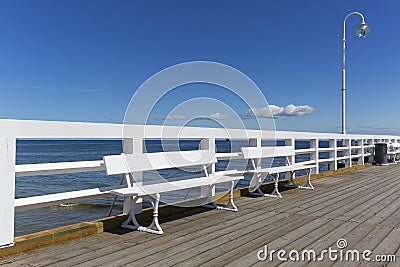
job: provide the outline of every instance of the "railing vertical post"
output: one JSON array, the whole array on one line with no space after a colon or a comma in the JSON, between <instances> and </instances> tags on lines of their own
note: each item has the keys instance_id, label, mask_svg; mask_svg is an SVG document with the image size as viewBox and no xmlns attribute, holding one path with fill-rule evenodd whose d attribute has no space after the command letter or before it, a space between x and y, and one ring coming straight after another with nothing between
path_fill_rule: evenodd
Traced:
<instances>
[{"instance_id":1,"label":"railing vertical post","mask_svg":"<svg viewBox=\"0 0 400 267\"><path fill-rule=\"evenodd\" d=\"M346 156L345 163L345 167L348 168L352 167L351 149L351 139L343 139L344 148L345 146L346 148L344 157L345 156Z\"/></svg>"},{"instance_id":2,"label":"railing vertical post","mask_svg":"<svg viewBox=\"0 0 400 267\"><path fill-rule=\"evenodd\" d=\"M311 153L311 157L310 159L315 161L316 167L317 168L313 169L312 174L319 174L319 139L311 139L310 142L310 148L314 149L315 150Z\"/></svg>"},{"instance_id":3,"label":"railing vertical post","mask_svg":"<svg viewBox=\"0 0 400 267\"><path fill-rule=\"evenodd\" d=\"M252 147L262 147L262 141L261 137L256 137L258 138L250 138L249 141L249 146ZM261 159L259 159L255 160L256 169L257 168L261 167Z\"/></svg>"},{"instance_id":4,"label":"railing vertical post","mask_svg":"<svg viewBox=\"0 0 400 267\"><path fill-rule=\"evenodd\" d=\"M214 154L216 151L216 149L215 138L202 138L200 144L200 149L203 150L211 150ZM210 187L208 186L202 186L201 189L201 196L204 197L208 196L209 194ZM215 163L212 163L207 169L209 175L213 175L215 172ZM215 196L215 188L213 185L212 189L212 193L211 191L212 196Z\"/></svg>"},{"instance_id":5,"label":"railing vertical post","mask_svg":"<svg viewBox=\"0 0 400 267\"><path fill-rule=\"evenodd\" d=\"M15 187L15 170L16 148L16 138L11 138L1 137L0 140L0 247L13 246L14 232L14 209Z\"/></svg>"},{"instance_id":6,"label":"railing vertical post","mask_svg":"<svg viewBox=\"0 0 400 267\"><path fill-rule=\"evenodd\" d=\"M364 146L364 141L365 143L364 139L359 139L358 141L358 145L362 147L358 149L358 155L360 152L361 156L361 157L358 158L358 164L364 165L365 164L364 153L365 155ZM361 141L361 145L360 143Z\"/></svg>"},{"instance_id":7,"label":"railing vertical post","mask_svg":"<svg viewBox=\"0 0 400 267\"><path fill-rule=\"evenodd\" d=\"M333 159L334 161L330 163L329 164L329 170L337 170L337 140L335 139L330 139L329 142L329 148L333 148L333 150L329 152L329 158Z\"/></svg>"},{"instance_id":8,"label":"railing vertical post","mask_svg":"<svg viewBox=\"0 0 400 267\"><path fill-rule=\"evenodd\" d=\"M290 139L285 139L285 146L292 146L294 151L295 149L295 139L293 138L288 138ZM291 165L295 163L295 154L288 157L289 164ZM286 179L290 179L291 174L292 176L291 172L286 172L285 177ZM293 179L295 179L295 173L293 173Z\"/></svg>"},{"instance_id":9,"label":"railing vertical post","mask_svg":"<svg viewBox=\"0 0 400 267\"><path fill-rule=\"evenodd\" d=\"M370 150L371 155L369 159L370 162L373 162L374 160L375 152L375 148L374 144L375 146L375 141L374 139L370 139L369 145L372 145L372 149L371 147Z\"/></svg>"},{"instance_id":10,"label":"railing vertical post","mask_svg":"<svg viewBox=\"0 0 400 267\"><path fill-rule=\"evenodd\" d=\"M379 143L379 140L377 139L372 139L372 143L373 147L372 152L372 162L374 161L375 157L375 152L376 154L375 150L376 152L375 148L375 144Z\"/></svg>"},{"instance_id":11,"label":"railing vertical post","mask_svg":"<svg viewBox=\"0 0 400 267\"><path fill-rule=\"evenodd\" d=\"M123 143L123 150L125 154L139 154L143 153L143 144L144 140L141 138L124 138ZM133 199L129 198L125 198L127 199L124 201L123 210L123 214L129 214ZM143 173L141 172L136 172L132 174L134 177L134 181L131 182L143 183ZM142 212L142 205L138 205L143 202L141 198L136 201L137 205L135 205L135 214L138 214Z\"/></svg>"}]
</instances>

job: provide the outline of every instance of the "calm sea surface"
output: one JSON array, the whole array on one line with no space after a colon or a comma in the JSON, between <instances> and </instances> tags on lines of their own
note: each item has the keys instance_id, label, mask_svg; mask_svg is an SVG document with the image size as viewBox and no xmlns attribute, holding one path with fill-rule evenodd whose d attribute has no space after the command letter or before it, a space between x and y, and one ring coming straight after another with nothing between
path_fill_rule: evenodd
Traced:
<instances>
[{"instance_id":1,"label":"calm sea surface","mask_svg":"<svg viewBox=\"0 0 400 267\"><path fill-rule=\"evenodd\" d=\"M122 142L114 140L19 140L17 144L17 164L32 164L43 163L100 160L106 155L113 155L122 153ZM93 200L25 211L17 211L15 218L15 235L17 236L80 222L93 220L106 217L112 198L103 198ZM16 198L87 189L117 185L120 181L121 176L106 176L104 172L88 172L68 174L42 176L16 177ZM154 152L175 150L178 146L180 150L193 150L199 148L199 140L185 140L178 143L172 140L162 143L158 140L146 140L145 145L146 152ZM238 152L242 146L248 146L248 141L240 141L216 140L217 152ZM183 190L162 195L162 201L169 203L200 195L199 189L187 191ZM232 169L243 169L247 166L247 162L242 160L234 160L232 161L219 161L216 166L217 170ZM159 170L159 175L168 180L174 180L188 175L191 170L184 171L175 169ZM122 202L119 198L114 209L113 214L121 213ZM158 174L154 172L146 172L144 176L145 182L150 180ZM306 141L296 142L296 148L308 148L310 144ZM245 177L236 187L243 187L248 185L249 177ZM310 160L308 155L297 155L296 161ZM279 165L283 163L283 159L277 157L272 165ZM328 142L321 142L319 147L327 147ZM320 153L320 158L327 158L328 154ZM322 165L321 171L326 170L328 166ZM263 142L264 147L272 142ZM278 145L283 145L283 141L277 141ZM222 187L217 190L224 190Z\"/></svg>"}]
</instances>

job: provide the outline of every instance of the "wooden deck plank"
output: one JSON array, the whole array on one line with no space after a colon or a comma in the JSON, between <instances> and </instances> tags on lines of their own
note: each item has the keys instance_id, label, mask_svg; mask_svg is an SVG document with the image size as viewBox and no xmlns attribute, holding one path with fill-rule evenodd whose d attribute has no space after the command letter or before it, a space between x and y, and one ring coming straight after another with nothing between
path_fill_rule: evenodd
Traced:
<instances>
[{"instance_id":1,"label":"wooden deck plank","mask_svg":"<svg viewBox=\"0 0 400 267\"><path fill-rule=\"evenodd\" d=\"M221 216L219 216L219 220L212 220L205 218L200 218L195 224L191 223L190 228L182 226L176 227L174 232L170 232L162 237L154 235L152 234L150 238L148 233L142 233L148 238L147 240L139 241L134 237L130 237L131 240L126 239L120 241L125 242L129 242L133 245L136 245L138 249L137 253L135 253L135 257L140 258L140 256L145 257L152 250L144 249L142 254L141 248L147 248L156 245L155 250L158 251L164 246L168 248L170 246L168 242L176 239L180 237L186 237L193 232L193 228L204 228L208 224L215 227L224 228L224 223L229 220L233 220L233 222L238 222L242 220L235 213L224 211L219 211L215 210L214 212L221 213ZM85 260L83 261L94 259L99 260L95 258L106 255L109 251L104 250L109 250L117 252L117 254L122 254L126 251L119 251L112 248L112 241L109 247L102 250L94 251L95 254L91 253L87 255L82 255L81 260ZM244 213L249 213L248 218L250 219L258 213L261 214L265 212L254 208L253 209L252 205L246 209L242 212L245 218L248 216ZM74 257L73 261L79 260L79 257ZM218 231L220 229L211 229L214 231ZM258 200L254 200L249 199L253 202ZM133 235L138 232L132 232ZM204 213L208 215L208 212ZM215 217L215 214L211 215ZM216 224L215 222L221 222ZM208 231L204 229L206 233Z\"/></svg>"},{"instance_id":2,"label":"wooden deck plank","mask_svg":"<svg viewBox=\"0 0 400 267\"><path fill-rule=\"evenodd\" d=\"M282 240L276 240L275 244L270 244L276 247L283 248L288 251L293 250L291 249L300 251L309 247L313 243L322 238L334 229L340 226L340 225L344 223L338 220L333 220L326 218L325 219L329 221L324 225L318 228L315 228L309 232L295 240L294 241L290 240L283 243ZM277 260L272 262L268 262L268 266L277 266L281 264L281 262ZM293 265L298 266L298 262L293 262L293 264L288 264L289 266ZM254 266L264 265L264 263L258 263Z\"/></svg>"},{"instance_id":3,"label":"wooden deck plank","mask_svg":"<svg viewBox=\"0 0 400 267\"><path fill-rule=\"evenodd\" d=\"M238 247L238 248L234 250L236 251L235 255L230 255L229 259L230 258L231 260L231 258L236 256L236 255L240 255L240 251L244 250L240 247ZM286 239L293 240L292 238L288 238ZM259 246L262 247L262 245ZM255 253L258 251L254 252ZM252 254L255 255L257 254Z\"/></svg>"},{"instance_id":4,"label":"wooden deck plank","mask_svg":"<svg viewBox=\"0 0 400 267\"><path fill-rule=\"evenodd\" d=\"M118 252L118 248L114 247L115 242L113 238L115 234L109 233L101 233L102 237L99 239L103 242L92 245L90 251L86 251L74 250L76 247L81 248L81 244L74 242L69 242L68 244L58 245L56 250L49 248L54 259L51 259L47 256L40 253L36 259L47 264L55 263L61 260L65 260L69 258L76 258L81 255L86 254L96 256L92 253L101 254L107 249L114 249ZM178 230L178 224L180 230L189 229L191 230L194 225L190 224L199 220L199 224L209 221L209 218L216 217L210 209L200 208L189 211L182 214L178 217L181 221L174 219L178 216L175 215L160 219L164 229L165 230L171 229L171 233ZM160 236L154 235L147 234L149 233L125 231L123 230L126 234L120 236L119 242L121 243L130 242L128 244L132 245L141 244L157 238ZM65 246L76 253L65 254ZM243 202L251 205L251 199L243 198ZM28 257L26 259L27 263L33 259ZM20 264L26 262L23 260L17 262ZM206 212L197 212L195 210L201 210ZM223 217L219 218L215 220L223 220ZM88 237L90 238L99 236L99 235ZM191 215L186 218L185 215ZM134 236L130 235L134 233Z\"/></svg>"},{"instance_id":5,"label":"wooden deck plank","mask_svg":"<svg viewBox=\"0 0 400 267\"><path fill-rule=\"evenodd\" d=\"M389 214L396 213L400 206L400 199L396 198L395 202L391 205L381 210L375 210L371 209L370 214L376 213L371 216L366 220L350 231L344 232L342 236L346 239L348 244L346 249L361 249L360 244L364 241L368 242L367 237L374 238L374 234L371 234L371 232L381 225L388 215ZM336 266L346 266L346 263L338 262ZM327 246L336 247L336 241L334 240L331 244ZM375 247L370 243L368 249L372 251ZM387 234L387 226L382 232L383 235ZM315 263L311 263L306 266L319 266ZM350 266L354 266L354 263L347 265ZM324 263L328 263L327 259ZM330 262L331 266L334 263Z\"/></svg>"},{"instance_id":6,"label":"wooden deck plank","mask_svg":"<svg viewBox=\"0 0 400 267\"><path fill-rule=\"evenodd\" d=\"M363 183L357 184L357 186L353 185L348 187L344 189L340 187L333 191L327 191L331 193L320 196L311 199L304 204L303 205L299 205L291 211L306 214L310 212L314 212L317 205L321 203L325 203L329 201L331 203L337 203L339 198L345 199L346 196L364 192L365 186L365 182ZM377 180L373 180L375 181L370 182L370 186L374 186L378 184L383 184ZM389 181L385 181L383 185L389 184Z\"/></svg>"},{"instance_id":7,"label":"wooden deck plank","mask_svg":"<svg viewBox=\"0 0 400 267\"><path fill-rule=\"evenodd\" d=\"M290 251L292 249L300 250L307 249L315 249L310 242L307 242L304 237L300 239L290 243L288 246L285 246L285 250ZM356 215L357 214L353 212L355 211L359 213L364 213L365 207L370 207L370 202L366 202L361 205L356 207L352 210L348 212L344 212L347 214L348 213L352 214L356 216ZM313 266L321 266L322 263L325 266L329 266L333 263L327 260L323 262L312 263L308 265ZM296 262L293 262L289 263L283 263L279 266L301 266L301 264ZM334 222L338 222L338 225L343 223L341 216L336 217L338 218L332 218L331 223ZM396 199L397 199L397 195L391 192L390 196L392 201ZM275 266L279 265L275 263L273 264L268 264L271 266ZM350 218L349 216L349 221L355 221ZM317 234L320 234L319 229L318 230ZM373 198L374 202L377 198ZM385 200L381 200L381 203L382 202L387 199L383 199ZM373 212L377 214L377 210ZM338 266L342 266L341 262ZM365 217L364 221L368 218L366 217ZM332 227L331 231L333 229L336 227ZM361 221L357 221L358 223Z\"/></svg>"},{"instance_id":8,"label":"wooden deck plank","mask_svg":"<svg viewBox=\"0 0 400 267\"><path fill-rule=\"evenodd\" d=\"M203 221L197 224L191 224L191 228L183 229L178 226L176 228L181 230L181 231L169 234L168 237L158 238L153 239L150 241L140 244L136 244L134 248L130 246L123 250L116 250L112 249L113 253L111 258L108 253L103 253L107 251L100 251L94 255L86 255L79 259L74 258L70 263L75 263L76 260L80 260L86 264L91 264L96 265L96 263L103 263L115 260L113 259L123 257L124 254L129 254L132 249L136 250L136 252L128 258L131 260L139 260L146 257L152 253L156 253L162 251L164 247L170 248L171 246L178 245L185 240L189 239L189 240L200 237L209 231L205 227L208 225L212 226L213 224L209 222ZM244 217L252 220L254 216L262 214L263 213L259 211L255 211ZM225 226L226 222L219 222L220 229L216 228L215 231L222 230ZM235 222L239 223L240 222L239 218L234 218ZM193 229L198 229L198 231L194 232Z\"/></svg>"},{"instance_id":9,"label":"wooden deck plank","mask_svg":"<svg viewBox=\"0 0 400 267\"><path fill-rule=\"evenodd\" d=\"M195 263L190 259L202 253L207 252L214 248L218 250L223 247L230 242L236 242L236 240L243 238L247 238L251 239L251 236L256 236L260 234L267 225L270 225L266 219L265 221L266 225L265 224L253 224L247 227L239 232L234 233L234 232L221 236L216 240L202 240L205 242L198 242L199 240L195 240L193 243L195 244L196 250L191 250L187 252L177 254L153 263L150 266L191 266ZM278 221L275 227L269 231L269 236L262 236L267 240L270 235L273 238L279 238L287 232L296 227L300 224L306 224L310 222L313 218L301 218L301 216L287 216L283 219ZM189 260L189 264L180 262L185 260ZM177 263L181 263L180 265Z\"/></svg>"},{"instance_id":10,"label":"wooden deck plank","mask_svg":"<svg viewBox=\"0 0 400 267\"><path fill-rule=\"evenodd\" d=\"M53 254L58 252L62 254L64 254L64 247L63 245L61 246L56 246L49 248L50 252ZM302 195L302 194L306 195L301 198L304 201L308 200L307 199L308 194L305 194L306 192L308 193L307 190L303 190L305 191L299 191L298 193ZM289 194L284 198L299 198L295 195ZM319 194L324 194L323 192L316 190L316 193ZM346 182L351 182L351 180L346 179L345 183ZM255 200L249 199L249 200L254 202ZM28 256L30 255L26 255L26 258L30 257ZM163 224L164 229L165 228L165 224ZM329 177L329 179L331 178L335 178L333 177ZM267 201L272 199L266 199ZM21 258L24 258L24 256L21 256ZM317 181L317 185L319 182L320 181ZM338 185L334 185L337 187L338 187ZM240 201L243 201L241 198ZM46 257L44 256L42 255L42 257ZM246 198L243 199L246 200ZM242 203L239 204L242 205ZM87 237L90 238L92 237ZM106 239L108 240L107 237ZM31 252L34 253L36 252ZM260 199L262 199L261 197ZM326 192L325 193L326 195ZM135 239L136 241L136 238Z\"/></svg>"},{"instance_id":11,"label":"wooden deck plank","mask_svg":"<svg viewBox=\"0 0 400 267\"><path fill-rule=\"evenodd\" d=\"M177 219L183 219L184 223L188 223L197 219L198 217L205 218L213 215L207 212L212 210L204 208L194 208L194 209L177 214L173 215L169 215L168 217L163 217L159 219L163 224L164 229L169 229L173 230L176 225L178 223ZM79 247L82 244L75 244L76 239L71 241L65 244L53 246L46 248L52 254L58 254L56 253L65 254L65 246L70 246L73 250L75 245ZM94 246L100 246L102 245L97 243L96 244L97 240L102 240L105 245L104 240L110 240L109 236L113 236L115 234L107 233L100 233L102 234L85 237L85 241L90 242L94 242ZM38 253L43 257L47 257L38 251L33 251L28 253L18 255L18 259L15 260L21 261L26 258L29 258ZM249 198L241 198L240 201L245 205L250 203L250 206L255 201ZM138 232L134 232L139 235L142 234L146 238L142 240L148 240L149 236L144 233ZM131 239L132 238L126 235L120 235L121 238ZM199 209L205 211L203 214L198 212ZM123 231L124 232L131 232L129 231ZM137 240L136 236L134 240ZM150 236L157 237L152 235Z\"/></svg>"},{"instance_id":12,"label":"wooden deck plank","mask_svg":"<svg viewBox=\"0 0 400 267\"><path fill-rule=\"evenodd\" d=\"M394 188L390 182L376 190L370 190L370 188L364 188L360 191L354 189L354 195L347 197L346 195L338 194L336 202L330 203L330 207L334 207L342 205L351 201L352 205L344 207L333 212L329 214L330 218L335 219L339 218L343 220L354 217L354 213L361 214L360 211L361 208L368 209L370 205L375 205L377 203L384 199L388 196L392 194L397 195L397 188ZM325 212L321 209L317 210L306 210L316 216L320 216L320 212L324 213ZM368 201L369 205L361 207L361 204L366 203ZM359 205L358 209L354 209L354 205L355 206ZM298 213L303 215L304 210ZM350 212L352 209L353 213Z\"/></svg>"},{"instance_id":13,"label":"wooden deck plank","mask_svg":"<svg viewBox=\"0 0 400 267\"><path fill-rule=\"evenodd\" d=\"M357 226L357 223L349 222L344 222L339 220L338 219L339 223L337 228L331 228L329 232L321 238L315 239L314 243L308 243L304 240L304 236L300 238L300 242L307 246L308 249L315 249L316 251L320 248L321 250L329 246L324 243L318 246L315 244L318 241L325 239L331 235L335 236L336 240L338 237L336 236L341 236L341 234L346 232L346 230L351 229ZM255 256L258 250L254 250L253 252L248 255L244 256L232 265L233 266L238 264L251 265L256 264L258 261ZM281 240L271 243L270 246L274 249L286 248L281 242ZM303 246L292 248L298 250L303 249ZM302 263L296 263L296 266L302 266ZM287 249L290 251L290 245L288 245ZM290 243L296 240L290 239ZM260 265L265 264L260 262Z\"/></svg>"},{"instance_id":14,"label":"wooden deck plank","mask_svg":"<svg viewBox=\"0 0 400 267\"><path fill-rule=\"evenodd\" d=\"M246 266L251 265L257 263L257 260L255 256L258 250L256 250L252 252L252 254L244 256L243 258L233 264L232 266L239 264L243 264ZM348 201L348 206L352 206L354 210L356 210L360 212L362 212L357 205L354 205L354 202L352 198L349 203ZM339 227L340 231L339 232L343 233L341 229L346 229L347 225L347 224L355 226L357 226L357 224L347 223L348 224L345 223ZM374 199L375 196L381 193L376 191L374 196L369 196L372 198L370 199ZM321 250L329 246L330 244L326 245L328 246L322 246L320 245ZM391 182L386 186L389 188L391 187ZM315 244L314 244L310 247L312 248L316 248ZM296 263L296 266L301 266L301 263ZM364 205L369 206L369 204L367 201ZM392 191L396 191L396 188L393 189ZM342 203L338 201L339 204L342 205ZM347 208L345 205L343 208ZM378 211L374 211L375 214ZM335 231L335 228L331 230ZM325 237L330 235L329 234L325 236ZM388 192L390 193L388 194L392 193L394 192ZM314 215L314 213L311 214ZM338 239L338 237L335 238Z\"/></svg>"},{"instance_id":15,"label":"wooden deck plank","mask_svg":"<svg viewBox=\"0 0 400 267\"><path fill-rule=\"evenodd\" d=\"M182 266L195 263L203 264L203 266L207 266L216 265L221 266L229 263L240 256L257 248L256 252L248 254L249 256L257 259L257 251L263 248L264 245L272 243L278 240L285 242L289 242L290 238L297 238L313 228L318 228L330 222L329 220L324 218L318 218L316 219L310 216L308 216L298 221L284 232L282 232L278 229L271 227L271 230L266 229L262 232L255 238L251 236L247 236L247 239L243 240L239 240L236 242L234 247L225 246L217 251L212 251L206 254L204 253L193 258L189 261L182 262ZM276 235L271 235L276 229L281 236L278 239Z\"/></svg>"},{"instance_id":16,"label":"wooden deck plank","mask_svg":"<svg viewBox=\"0 0 400 267\"><path fill-rule=\"evenodd\" d=\"M224 238L226 234L230 231L238 231L248 226L247 222L242 220L241 222L235 223L233 228L230 227L228 228L229 225L222 225L226 227L224 227L219 231L214 231L211 229L204 228L203 231L198 230L187 235L176 239L171 243L176 245L171 247L167 244L159 249L158 253L152 254L150 250L150 254L146 253L148 256L139 255L139 259L136 260L138 264L145 262L149 266L152 262L156 262L162 259L168 258L173 255L179 254L189 250L200 243L204 242L210 238L214 240L216 245L220 237ZM248 230L257 230L263 226L258 223L266 220L273 223L283 218L289 217L285 214L281 214L269 213L261 212L261 214L255 218L251 219L257 224L249 226ZM120 265L126 264L123 262L130 260L125 258L112 263L117 263ZM226 242L225 239L220 242ZM213 235L212 237L206 233ZM294 218L290 218L292 219L287 220L294 220ZM155 247L156 252L158 247ZM233 232L236 234L238 232ZM177 246L176 244L181 244Z\"/></svg>"},{"instance_id":17,"label":"wooden deck plank","mask_svg":"<svg viewBox=\"0 0 400 267\"><path fill-rule=\"evenodd\" d=\"M167 248L166 246L165 250L170 254L171 254L171 251L168 246ZM286 199L280 199L279 202L286 202ZM161 252L163 249L162 247L158 247L158 248ZM199 255L201 254L198 250L197 254ZM211 239L211 242L215 242L213 241L215 240ZM235 242L235 245L237 245L237 242ZM223 246L226 247L226 245ZM286 205L287 207L287 202ZM210 237L212 238L213 236ZM208 248L210 247L209 245ZM203 258L204 260L204 255ZM190 247L189 245L188 247Z\"/></svg>"},{"instance_id":18,"label":"wooden deck plank","mask_svg":"<svg viewBox=\"0 0 400 267\"><path fill-rule=\"evenodd\" d=\"M65 255L63 248L59 253L61 255L52 259L48 257L45 259L46 263L49 263L56 260L56 262L63 260L68 259L68 256L74 257L75 262L79 256L84 256L80 258L85 258L84 254L91 259L95 259L97 255L103 255L107 252L108 253L112 253L112 251L103 251L107 249L96 249L96 247L91 251L87 252L86 250L81 253L77 252L73 255ZM263 197L254 199L250 198L242 198L239 203L240 209L248 207L247 205L243 207L243 202L247 203L251 202L253 203L259 201L264 201ZM139 243L144 243L153 238L149 238L145 240L142 240L135 237L134 239L136 244ZM297 193L307 193L306 196L308 196L300 199L305 202L307 198L310 195L308 190L302 190ZM111 238L109 246L115 251L118 249L112 246L115 241ZM276 203L278 201L275 199L264 199L267 201L269 200ZM318 192L318 190L315 190L315 194L316 192L318 197L319 194L323 194L322 192ZM107 239L105 244L103 244L103 247L106 247L107 243ZM143 233L145 237L148 234ZM119 242L125 242L124 239ZM280 199L278 203L281 203ZM232 215L233 217L238 215ZM277 206L282 206L281 204ZM163 226L165 229L164 223ZM292 196L296 198L298 197ZM317 196L312 196L315 197ZM288 205L283 205L286 206Z\"/></svg>"},{"instance_id":19,"label":"wooden deck plank","mask_svg":"<svg viewBox=\"0 0 400 267\"><path fill-rule=\"evenodd\" d=\"M241 244L237 242L235 244L236 248L234 249L229 253L225 253L222 257L223 259L219 259L218 257L214 258L215 259L211 260L209 264L212 265L216 264L218 262L217 266L218 265L223 263L227 263L222 260L226 258L228 258L232 260L236 258L240 255L243 255L244 252L248 250L247 247L243 247L239 245ZM325 206L327 204L326 203L322 203L325 204L325 205L322 205L321 209L325 211L328 215L329 213L327 212L332 212L335 210L333 209L328 209L326 208L330 206L329 205ZM348 205L353 206L354 206L354 201L350 200L349 202L348 200ZM289 240L294 241L292 240L294 239L289 236L284 239ZM259 243L259 247L261 247L266 244L264 243ZM338 207L337 210L341 210L342 207ZM303 234L307 234L307 231L304 231ZM302 229L300 227L300 233L302 233ZM315 225L314 228L317 228L317 225ZM326 215L325 215L324 217L330 217ZM311 214L312 217L315 214ZM255 243L255 240L253 240L253 243ZM357 198L357 196L354 197ZM223 247L226 248L226 246ZM297 228L296 231L298 230ZM208 254L207 257L209 256Z\"/></svg>"},{"instance_id":20,"label":"wooden deck plank","mask_svg":"<svg viewBox=\"0 0 400 267\"><path fill-rule=\"evenodd\" d=\"M374 255L372 256L379 255L395 255L396 251L400 248L400 228L393 228L387 236L379 243L377 247L375 247L373 251ZM389 262L387 261L367 261L363 261L358 265L361 266L376 266L378 267L383 265L384 264L389 264ZM399 257L396 259L397 265L399 265L400 258Z\"/></svg>"},{"instance_id":21,"label":"wooden deck plank","mask_svg":"<svg viewBox=\"0 0 400 267\"><path fill-rule=\"evenodd\" d=\"M133 265L173 266L220 266L228 264L232 266L266 265L258 260L255 253L267 244L276 248L301 250L305 248L311 248L318 251L334 245L341 236L347 239L349 248L372 249L374 254L396 254L400 262L400 211L400 179L396 179L400 170L400 164L382 167L375 166L348 173L320 179L313 182L316 190L294 190L284 191L282 199L243 197L237 200L239 213L213 210L202 212L191 211L184 214L161 218L165 234L161 236L138 232L105 233L76 240L57 246L7 258L11 262L5 266L109 266ZM268 266L322 266L333 266L346 266L342 263L327 261L316 263L277 262L268 262ZM376 263L361 262L358 266L381 266ZM398 266L398 263L389 263L389 266Z\"/></svg>"},{"instance_id":22,"label":"wooden deck plank","mask_svg":"<svg viewBox=\"0 0 400 267\"><path fill-rule=\"evenodd\" d=\"M397 267L399 266L400 258L400 247L394 254L396 258L396 260L389 263L388 263L387 267Z\"/></svg>"},{"instance_id":23,"label":"wooden deck plank","mask_svg":"<svg viewBox=\"0 0 400 267\"><path fill-rule=\"evenodd\" d=\"M156 250L160 251L161 249L162 251L163 247L159 245ZM139 256L141 253L140 247L139 249L139 253L135 253L135 255ZM169 245L168 243L167 248L168 250ZM89 255L92 257L93 257L93 255ZM214 229L209 229L212 230L214 231ZM232 216L236 216L238 215L234 215ZM148 253L147 250L146 253ZM165 243L167 242L162 242ZM150 245L152 244L147 244ZM240 204L242 203L238 203ZM239 205L241 206L243 205ZM241 207L240 209L242 209ZM165 239L167 239L166 237ZM149 252L151 252L150 250Z\"/></svg>"},{"instance_id":24,"label":"wooden deck plank","mask_svg":"<svg viewBox=\"0 0 400 267\"><path fill-rule=\"evenodd\" d=\"M356 249L360 251L363 251L367 249L373 251L375 255L387 253L388 254L394 254L400 247L400 229L396 227L400 220L400 213L396 209L400 206L399 194L396 195L397 199L392 203L391 209L386 209L388 214L393 211L389 217L383 216L381 217L385 218L383 222L376 224L373 230L369 233L360 237L363 237L358 243L348 248ZM360 264L361 266L366 265L377 266L381 266L383 263L375 262L368 262L362 261ZM353 265L349 262L341 265L337 264L332 266L351 266Z\"/></svg>"}]
</instances>

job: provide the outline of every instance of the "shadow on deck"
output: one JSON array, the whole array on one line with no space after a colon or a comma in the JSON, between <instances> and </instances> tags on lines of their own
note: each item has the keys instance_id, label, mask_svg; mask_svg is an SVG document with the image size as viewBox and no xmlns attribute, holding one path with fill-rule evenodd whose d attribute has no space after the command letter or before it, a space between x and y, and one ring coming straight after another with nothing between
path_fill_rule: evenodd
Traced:
<instances>
[{"instance_id":1,"label":"shadow on deck","mask_svg":"<svg viewBox=\"0 0 400 267\"><path fill-rule=\"evenodd\" d=\"M199 208L180 214L160 219L165 234L160 236L134 231L124 231L120 230L102 233L48 248L6 258L0 263L9 266L141 266L220 266L224 265L239 266L265 265L272 266L383 266L382 262L350 261L331 261L327 254L324 261L309 262L279 261L275 252L273 260L260 261L257 256L259 250L268 245L268 251L283 249L287 252L292 251L315 250L318 255L324 249L337 249L337 241L342 238L347 241L347 247L342 250L372 251L371 260L377 255L396 255L396 262L387 264L391 266L400 266L400 164L382 167L374 166L348 173L331 176L314 181L315 190L290 190L283 192L283 199L242 197L236 200L239 213Z\"/></svg>"}]
</instances>

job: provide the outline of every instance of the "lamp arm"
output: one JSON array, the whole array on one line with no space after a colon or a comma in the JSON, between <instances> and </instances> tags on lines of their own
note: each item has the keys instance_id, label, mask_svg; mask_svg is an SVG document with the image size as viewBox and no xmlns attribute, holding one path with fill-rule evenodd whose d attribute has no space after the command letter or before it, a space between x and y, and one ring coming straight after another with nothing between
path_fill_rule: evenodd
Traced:
<instances>
[{"instance_id":1,"label":"lamp arm","mask_svg":"<svg viewBox=\"0 0 400 267\"><path fill-rule=\"evenodd\" d=\"M345 43L346 39L345 35L346 31L346 22L349 17L353 15L359 15L361 17L362 21L362 23L365 23L365 20L363 15L359 12L352 12L348 14L345 18L343 22L343 40Z\"/></svg>"}]
</instances>

